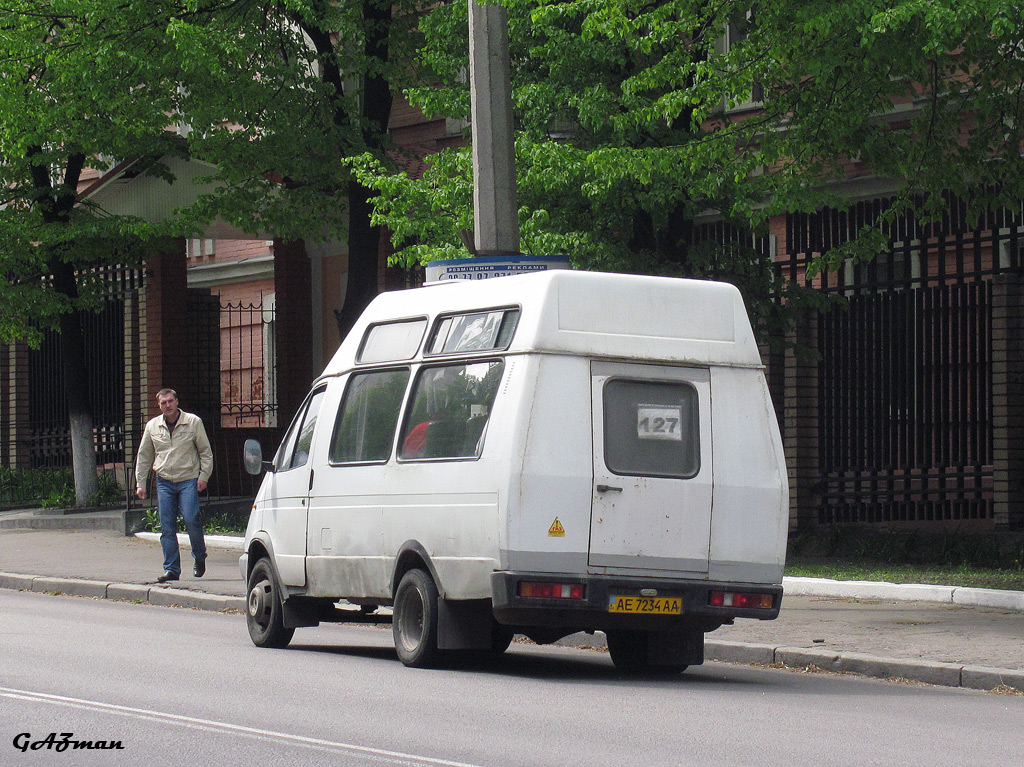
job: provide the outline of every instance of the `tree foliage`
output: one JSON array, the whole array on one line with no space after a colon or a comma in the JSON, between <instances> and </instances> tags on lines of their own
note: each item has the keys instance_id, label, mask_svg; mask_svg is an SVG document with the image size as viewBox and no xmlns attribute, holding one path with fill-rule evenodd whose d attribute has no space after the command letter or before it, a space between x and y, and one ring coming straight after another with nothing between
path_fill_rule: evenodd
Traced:
<instances>
[{"instance_id":1,"label":"tree foliage","mask_svg":"<svg viewBox=\"0 0 1024 767\"><path fill-rule=\"evenodd\" d=\"M879 247L884 221L911 212L924 217L942 215L945 191L970 199L973 211L1024 199L1024 177L1020 152L1024 119L1024 20L1019 5L1005 0L718 0L505 0L510 19L522 244L527 253L567 253L583 267L730 278L753 294L783 289L781 282L748 262L764 256L736 246L713 253L693 236L697 221L720 217L742 230L761 233L772 214L849 205L852 182L871 177L894 201L891 208L852 244L827 256L869 258ZM471 222L467 153L448 150L420 180L396 176L368 163L363 172L382 194L376 199L378 217L395 233L399 260L458 253L457 231ZM468 116L464 3L438 6L422 26L429 39L421 57L440 85L412 89L409 96L429 113ZM440 211L448 215L447 226L433 220Z\"/></svg>"},{"instance_id":2,"label":"tree foliage","mask_svg":"<svg viewBox=\"0 0 1024 767\"><path fill-rule=\"evenodd\" d=\"M349 312L357 312L376 291L377 243L364 201L369 196L342 158L365 154L382 159L391 100L389 78L402 69L389 63L392 38L407 34L407 24L395 23L392 3L366 0L339 3L320 0L10 0L0 11L0 232L0 339L39 341L41 328L59 327L77 471L92 446L79 313L97 307L101 289L92 266L101 263L138 263L168 237L195 236L217 216L256 236L315 239L348 235L352 242ZM196 201L155 220L107 211L85 192L92 181L120 163L131 163L134 170L177 184L171 160L201 161L207 171Z\"/></svg>"}]
</instances>

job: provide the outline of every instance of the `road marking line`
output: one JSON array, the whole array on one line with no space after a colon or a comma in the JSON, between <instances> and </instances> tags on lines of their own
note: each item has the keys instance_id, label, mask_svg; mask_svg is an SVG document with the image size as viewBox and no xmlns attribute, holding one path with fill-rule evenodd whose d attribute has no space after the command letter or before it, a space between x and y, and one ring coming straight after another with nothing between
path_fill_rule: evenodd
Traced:
<instances>
[{"instance_id":1,"label":"road marking line","mask_svg":"<svg viewBox=\"0 0 1024 767\"><path fill-rule=\"evenodd\" d=\"M365 757L381 759L398 763L437 765L441 767L481 767L472 764L375 748L302 736L223 722L119 705L38 692L14 689L0 686L0 697L107 712L125 716L162 722L212 731L225 731L256 738L278 740L318 749L337 750L355 753Z\"/></svg>"}]
</instances>

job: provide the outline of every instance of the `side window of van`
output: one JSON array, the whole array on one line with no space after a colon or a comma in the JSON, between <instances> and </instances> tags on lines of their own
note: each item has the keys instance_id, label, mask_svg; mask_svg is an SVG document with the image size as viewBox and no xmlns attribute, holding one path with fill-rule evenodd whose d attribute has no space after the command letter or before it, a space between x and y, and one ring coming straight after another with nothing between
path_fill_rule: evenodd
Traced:
<instances>
[{"instance_id":1,"label":"side window of van","mask_svg":"<svg viewBox=\"0 0 1024 767\"><path fill-rule=\"evenodd\" d=\"M367 329L358 356L358 362L363 363L375 363L407 360L415 356L427 325L427 319L417 319L375 324Z\"/></svg>"},{"instance_id":2,"label":"side window of van","mask_svg":"<svg viewBox=\"0 0 1024 767\"><path fill-rule=\"evenodd\" d=\"M499 360L462 364L424 366L419 372L399 441L399 458L404 460L475 457L480 454L484 433L501 379L505 363Z\"/></svg>"},{"instance_id":3,"label":"side window of van","mask_svg":"<svg viewBox=\"0 0 1024 767\"><path fill-rule=\"evenodd\" d=\"M281 471L302 466L307 462L311 446L318 414L326 387L321 387L310 396L305 407L301 410L291 428L278 466Z\"/></svg>"},{"instance_id":4,"label":"side window of van","mask_svg":"<svg viewBox=\"0 0 1024 767\"><path fill-rule=\"evenodd\" d=\"M520 313L519 309L499 309L486 311L441 317L436 323L426 351L427 355L433 355L502 350L507 349L512 339Z\"/></svg>"},{"instance_id":5,"label":"side window of van","mask_svg":"<svg viewBox=\"0 0 1024 767\"><path fill-rule=\"evenodd\" d=\"M353 373L350 379L336 420L332 437L329 459L331 463L377 462L389 459L403 398L410 375L409 368L387 370Z\"/></svg>"},{"instance_id":6,"label":"side window of van","mask_svg":"<svg viewBox=\"0 0 1024 767\"><path fill-rule=\"evenodd\" d=\"M695 476L700 468L698 395L694 387L686 383L676 383L611 379L604 386L604 446L605 464L613 473L621 475L686 478Z\"/></svg>"}]
</instances>

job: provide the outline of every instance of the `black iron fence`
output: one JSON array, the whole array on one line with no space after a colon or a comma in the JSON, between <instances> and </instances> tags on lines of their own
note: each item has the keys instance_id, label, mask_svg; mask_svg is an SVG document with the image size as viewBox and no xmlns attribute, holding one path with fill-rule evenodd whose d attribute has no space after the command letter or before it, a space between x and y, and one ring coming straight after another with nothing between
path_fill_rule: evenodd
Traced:
<instances>
[{"instance_id":1,"label":"black iron fence","mask_svg":"<svg viewBox=\"0 0 1024 767\"><path fill-rule=\"evenodd\" d=\"M220 381L220 425L226 428L276 427L278 410L276 379L276 338L275 307L262 296L258 302L225 303L220 306L220 329L221 351L219 359Z\"/></svg>"},{"instance_id":2,"label":"black iron fence","mask_svg":"<svg viewBox=\"0 0 1024 767\"><path fill-rule=\"evenodd\" d=\"M269 455L277 448L283 432L276 419L274 307L263 302L222 304L207 291L189 290L189 325L184 330L188 353L188 409L203 416L214 450L215 466L208 493L213 498L252 498L260 480L245 473L242 464L242 445L248 437L258 438ZM102 276L110 288L100 312L84 315L86 354L89 361L89 386L98 464L118 477L128 506L133 505L134 460L141 435L141 415L147 409L132 399L141 388L141 372L134 351L139 345L138 323L133 321L130 308L143 284L141 270L103 268ZM40 503L72 461L58 333L47 332L39 349L24 350L13 363L8 347L1 347L0 369L28 381L17 389L26 402L16 423L5 423L0 438L0 508ZM138 421L138 428L125 425L130 421Z\"/></svg>"},{"instance_id":3,"label":"black iron fence","mask_svg":"<svg viewBox=\"0 0 1024 767\"><path fill-rule=\"evenodd\" d=\"M847 310L837 309L819 319L819 350L822 356L819 385L820 461L824 482L820 523L968 520L992 518L991 345L991 284L990 280L852 297Z\"/></svg>"},{"instance_id":4,"label":"black iron fence","mask_svg":"<svg viewBox=\"0 0 1024 767\"><path fill-rule=\"evenodd\" d=\"M838 305L820 316L817 328L819 465L821 472L819 523L967 523L993 519L992 344L992 277L1021 268L1019 255L1024 219L1020 209L992 211L973 227L968 225L964 203L950 197L948 213L938 222L922 223L905 216L887 226L889 248L864 264L844 263L809 280L805 270L810 261L849 240L862 226L876 223L889 201L873 200L857 204L850 210L790 215L787 222L788 276L839 298Z\"/></svg>"}]
</instances>

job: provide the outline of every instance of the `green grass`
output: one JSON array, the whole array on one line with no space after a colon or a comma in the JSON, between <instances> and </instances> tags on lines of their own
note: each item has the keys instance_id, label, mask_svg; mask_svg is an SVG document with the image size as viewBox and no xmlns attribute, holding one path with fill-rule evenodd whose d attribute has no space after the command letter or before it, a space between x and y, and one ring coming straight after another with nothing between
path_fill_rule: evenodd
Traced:
<instances>
[{"instance_id":1,"label":"green grass","mask_svg":"<svg viewBox=\"0 0 1024 767\"><path fill-rule=\"evenodd\" d=\"M1024 591L1024 567L1001 569L979 567L962 564L957 566L872 563L868 561L823 557L812 557L798 556L789 558L785 572L789 576L828 578L839 580L885 581L895 583L916 583Z\"/></svg>"},{"instance_id":2,"label":"green grass","mask_svg":"<svg viewBox=\"0 0 1024 767\"><path fill-rule=\"evenodd\" d=\"M236 514L224 513L219 513L203 520L204 533L208 535L225 535L242 536L245 532L248 516L241 518ZM160 532L159 516L156 505L147 509L143 529L152 532ZM178 527L178 532L185 532L184 519L179 515L177 519Z\"/></svg>"},{"instance_id":3,"label":"green grass","mask_svg":"<svg viewBox=\"0 0 1024 767\"><path fill-rule=\"evenodd\" d=\"M13 470L5 466L0 466L0 507L21 505L27 503L38 504L44 508L74 508L76 504L73 473L70 468ZM124 493L119 489L115 472L111 470L101 470L98 475L98 493L87 501L86 507L96 507L124 500Z\"/></svg>"}]
</instances>

